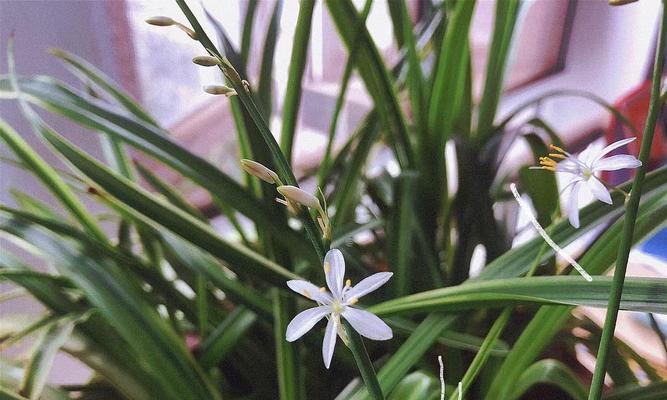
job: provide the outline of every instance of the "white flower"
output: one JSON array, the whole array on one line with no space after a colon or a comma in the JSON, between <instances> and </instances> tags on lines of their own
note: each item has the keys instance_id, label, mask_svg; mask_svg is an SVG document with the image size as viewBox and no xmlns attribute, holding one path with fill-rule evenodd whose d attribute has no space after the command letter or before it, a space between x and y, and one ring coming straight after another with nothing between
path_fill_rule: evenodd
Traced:
<instances>
[{"instance_id":1,"label":"white flower","mask_svg":"<svg viewBox=\"0 0 667 400\"><path fill-rule=\"evenodd\" d=\"M328 320L323 343L322 352L325 367L329 369L335 346L337 333L344 341L346 337L342 327L341 316L361 335L374 340L386 340L391 339L393 335L390 327L375 315L370 312L351 307L363 296L377 289L389 280L394 273L388 272L376 273L364 279L353 287L349 279L344 283L345 263L342 253L337 249L332 249L325 255L324 268L329 293L324 287L320 288L309 282L301 280L293 280L286 282L289 288L309 299L316 301L319 305L299 313L288 325L286 331L286 340L292 342L298 339L310 330L318 322L326 316Z\"/></svg>"},{"instance_id":2,"label":"white flower","mask_svg":"<svg viewBox=\"0 0 667 400\"><path fill-rule=\"evenodd\" d=\"M573 155L554 145L549 146L558 153L552 153L547 157L540 157L540 168L571 175L571 179L560 193L570 189L566 209L570 223L575 228L579 228L579 192L582 187L586 187L597 199L608 204L612 204L612 200L608 190L600 179L595 176L600 172L639 167L642 163L638 159L631 155L622 154L609 157L603 157L610 152L635 140L634 137L615 142L598 151L590 145L577 156ZM557 163L554 159L563 160Z\"/></svg>"}]
</instances>

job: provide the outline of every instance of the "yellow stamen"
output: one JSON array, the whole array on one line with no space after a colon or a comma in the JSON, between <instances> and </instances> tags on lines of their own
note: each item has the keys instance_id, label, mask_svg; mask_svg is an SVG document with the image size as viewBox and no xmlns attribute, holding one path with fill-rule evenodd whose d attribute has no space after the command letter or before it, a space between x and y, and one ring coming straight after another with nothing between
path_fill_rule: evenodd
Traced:
<instances>
[{"instance_id":1,"label":"yellow stamen","mask_svg":"<svg viewBox=\"0 0 667 400\"><path fill-rule=\"evenodd\" d=\"M345 286L350 287L351 285L351 281L352 280L348 279L347 278Z\"/></svg>"},{"instance_id":2,"label":"yellow stamen","mask_svg":"<svg viewBox=\"0 0 667 400\"><path fill-rule=\"evenodd\" d=\"M554 166L557 164L554 160L547 158L540 160L540 164L542 165L549 166Z\"/></svg>"},{"instance_id":3,"label":"yellow stamen","mask_svg":"<svg viewBox=\"0 0 667 400\"><path fill-rule=\"evenodd\" d=\"M563 149L553 144L551 144L550 143L549 148L557 151L564 154L567 153Z\"/></svg>"},{"instance_id":4,"label":"yellow stamen","mask_svg":"<svg viewBox=\"0 0 667 400\"><path fill-rule=\"evenodd\" d=\"M549 157L551 157L559 159L566 159L567 157L565 155L557 153L551 153L550 152Z\"/></svg>"},{"instance_id":5,"label":"yellow stamen","mask_svg":"<svg viewBox=\"0 0 667 400\"><path fill-rule=\"evenodd\" d=\"M327 275L331 270L331 267L329 262L325 262L324 265L324 271Z\"/></svg>"},{"instance_id":6,"label":"yellow stamen","mask_svg":"<svg viewBox=\"0 0 667 400\"><path fill-rule=\"evenodd\" d=\"M324 293L326 290L326 288L324 287L320 287L319 290L320 292Z\"/></svg>"},{"instance_id":7,"label":"yellow stamen","mask_svg":"<svg viewBox=\"0 0 667 400\"><path fill-rule=\"evenodd\" d=\"M357 303L358 302L358 298L355 297L353 298L348 301L348 305L353 305Z\"/></svg>"}]
</instances>

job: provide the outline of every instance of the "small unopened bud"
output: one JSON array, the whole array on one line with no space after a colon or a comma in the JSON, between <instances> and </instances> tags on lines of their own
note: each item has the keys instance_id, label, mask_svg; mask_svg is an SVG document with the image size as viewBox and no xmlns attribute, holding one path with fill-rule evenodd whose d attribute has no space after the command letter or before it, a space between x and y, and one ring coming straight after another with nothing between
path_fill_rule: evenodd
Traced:
<instances>
[{"instance_id":1,"label":"small unopened bud","mask_svg":"<svg viewBox=\"0 0 667 400\"><path fill-rule=\"evenodd\" d=\"M153 16L155 17L150 17L145 20L145 22L151 25L164 27L167 26L176 26L184 32L191 38L194 40L198 40L197 35L192 29L176 21L169 17L163 16Z\"/></svg>"},{"instance_id":2,"label":"small unopened bud","mask_svg":"<svg viewBox=\"0 0 667 400\"><path fill-rule=\"evenodd\" d=\"M209 67L212 66L216 66L220 64L220 62L218 58L210 56L197 56L192 59L193 63L197 64L197 65Z\"/></svg>"},{"instance_id":3,"label":"small unopened bud","mask_svg":"<svg viewBox=\"0 0 667 400\"><path fill-rule=\"evenodd\" d=\"M280 184L280 180L277 174L262 164L248 159L242 159L240 162L242 169L249 174L254 176L268 183L273 184Z\"/></svg>"},{"instance_id":4,"label":"small unopened bud","mask_svg":"<svg viewBox=\"0 0 667 400\"><path fill-rule=\"evenodd\" d=\"M297 187L289 185L284 185L277 188L279 193L289 200L310 208L319 209L321 208L319 200L314 196Z\"/></svg>"},{"instance_id":5,"label":"small unopened bud","mask_svg":"<svg viewBox=\"0 0 667 400\"><path fill-rule=\"evenodd\" d=\"M178 23L172 19L172 18L164 16L154 16L146 19L145 22L151 25L158 26L170 26L175 25Z\"/></svg>"},{"instance_id":6,"label":"small unopened bud","mask_svg":"<svg viewBox=\"0 0 667 400\"><path fill-rule=\"evenodd\" d=\"M207 93L214 95L224 95L228 97L232 96L237 95L237 92L232 88L222 85L210 85L204 87L204 91Z\"/></svg>"}]
</instances>

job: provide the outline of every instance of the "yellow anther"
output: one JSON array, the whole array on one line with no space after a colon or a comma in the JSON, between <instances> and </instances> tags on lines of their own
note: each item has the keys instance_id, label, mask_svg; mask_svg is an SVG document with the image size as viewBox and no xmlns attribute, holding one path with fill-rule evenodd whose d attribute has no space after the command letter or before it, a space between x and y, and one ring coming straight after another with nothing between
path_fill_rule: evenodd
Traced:
<instances>
[{"instance_id":1,"label":"yellow anther","mask_svg":"<svg viewBox=\"0 0 667 400\"><path fill-rule=\"evenodd\" d=\"M352 283L350 279L347 279L345 285L345 286L350 287Z\"/></svg>"},{"instance_id":2,"label":"yellow anther","mask_svg":"<svg viewBox=\"0 0 667 400\"><path fill-rule=\"evenodd\" d=\"M550 152L549 157L561 159L565 159L568 158L564 155L559 153L551 153Z\"/></svg>"},{"instance_id":3,"label":"yellow anther","mask_svg":"<svg viewBox=\"0 0 667 400\"><path fill-rule=\"evenodd\" d=\"M329 262L325 262L324 265L324 271L327 275L331 270L331 267Z\"/></svg>"},{"instance_id":4,"label":"yellow anther","mask_svg":"<svg viewBox=\"0 0 667 400\"><path fill-rule=\"evenodd\" d=\"M348 301L348 305L353 305L357 303L359 298L355 297L353 298Z\"/></svg>"},{"instance_id":5,"label":"yellow anther","mask_svg":"<svg viewBox=\"0 0 667 400\"><path fill-rule=\"evenodd\" d=\"M555 150L561 153L565 154L567 152L561 148L553 144L550 144L549 147L550 149Z\"/></svg>"},{"instance_id":6,"label":"yellow anther","mask_svg":"<svg viewBox=\"0 0 667 400\"><path fill-rule=\"evenodd\" d=\"M319 291L323 293L326 292L326 288L325 287L321 287L320 286Z\"/></svg>"}]
</instances>

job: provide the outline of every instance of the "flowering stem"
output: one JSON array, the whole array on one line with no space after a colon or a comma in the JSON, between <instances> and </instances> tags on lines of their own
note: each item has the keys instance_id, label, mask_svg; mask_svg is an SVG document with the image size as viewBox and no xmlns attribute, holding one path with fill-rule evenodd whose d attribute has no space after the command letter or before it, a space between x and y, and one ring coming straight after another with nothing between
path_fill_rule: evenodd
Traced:
<instances>
[{"instance_id":1,"label":"flowering stem","mask_svg":"<svg viewBox=\"0 0 667 400\"><path fill-rule=\"evenodd\" d=\"M639 158L642 164L638 169L626 207L624 226L620 244L604 326L599 347L597 360L588 399L593 400L600 400L604 380L609 349L613 339L628 260L633 238L635 224L641 193L641 189L648 164L648 160L657 120L661 109L660 89L661 79L664 63L665 41L667 37L667 14L665 10L667 0L663 0L660 34L657 47L653 73L650 105L644 129Z\"/></svg>"},{"instance_id":2,"label":"flowering stem","mask_svg":"<svg viewBox=\"0 0 667 400\"><path fill-rule=\"evenodd\" d=\"M384 398L373 366L362 339L359 334L355 331L347 321L344 321L345 330L349 339L349 345L362 377L368 391L375 400L383 400Z\"/></svg>"}]
</instances>

